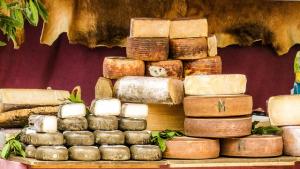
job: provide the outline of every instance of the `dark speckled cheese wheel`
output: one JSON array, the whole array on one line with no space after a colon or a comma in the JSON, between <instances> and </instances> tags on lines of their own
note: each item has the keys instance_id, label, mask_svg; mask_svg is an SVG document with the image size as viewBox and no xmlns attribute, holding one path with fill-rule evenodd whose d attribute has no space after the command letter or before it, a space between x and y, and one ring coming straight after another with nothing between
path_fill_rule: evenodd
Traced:
<instances>
[{"instance_id":1,"label":"dark speckled cheese wheel","mask_svg":"<svg viewBox=\"0 0 300 169\"><path fill-rule=\"evenodd\" d=\"M125 143L125 138L124 133L118 130L110 131L103 131L97 130L95 131L94 132L95 137L95 141L97 144L104 145L121 145Z\"/></svg>"},{"instance_id":2,"label":"dark speckled cheese wheel","mask_svg":"<svg viewBox=\"0 0 300 169\"><path fill-rule=\"evenodd\" d=\"M66 141L66 144L70 146L89 146L94 144L95 140L94 134L92 132L88 131L65 131L63 134Z\"/></svg>"},{"instance_id":3,"label":"dark speckled cheese wheel","mask_svg":"<svg viewBox=\"0 0 300 169\"><path fill-rule=\"evenodd\" d=\"M97 116L89 115L87 119L88 119L88 123L89 129L94 130L103 130L107 131L116 130L118 129L118 118L114 116Z\"/></svg>"},{"instance_id":4,"label":"dark speckled cheese wheel","mask_svg":"<svg viewBox=\"0 0 300 169\"><path fill-rule=\"evenodd\" d=\"M121 118L119 122L119 129L123 131L138 131L145 130L147 127L147 121L143 119L139 119L125 118Z\"/></svg>"},{"instance_id":5,"label":"dark speckled cheese wheel","mask_svg":"<svg viewBox=\"0 0 300 169\"><path fill-rule=\"evenodd\" d=\"M98 148L99 147L93 146L73 146L69 148L69 156L70 160L83 161L95 161L100 160L100 152Z\"/></svg>"},{"instance_id":6,"label":"dark speckled cheese wheel","mask_svg":"<svg viewBox=\"0 0 300 169\"><path fill-rule=\"evenodd\" d=\"M154 145L132 145L130 148L131 153L131 157L133 160L146 161L152 161L161 160L162 156L161 150L160 150L158 146Z\"/></svg>"},{"instance_id":7,"label":"dark speckled cheese wheel","mask_svg":"<svg viewBox=\"0 0 300 169\"><path fill-rule=\"evenodd\" d=\"M58 121L58 130L63 131L79 131L86 130L88 126L88 123L86 118L84 117L75 117L73 118L63 118L65 119L59 118Z\"/></svg>"},{"instance_id":8,"label":"dark speckled cheese wheel","mask_svg":"<svg viewBox=\"0 0 300 169\"><path fill-rule=\"evenodd\" d=\"M141 145L150 144L150 136L151 136L150 132L146 131L125 131L124 134L125 134L125 138L126 144L131 145Z\"/></svg>"},{"instance_id":9,"label":"dark speckled cheese wheel","mask_svg":"<svg viewBox=\"0 0 300 169\"><path fill-rule=\"evenodd\" d=\"M60 146L41 146L37 148L36 152L35 157L37 160L52 161L63 161L68 160L68 149L66 147Z\"/></svg>"},{"instance_id":10,"label":"dark speckled cheese wheel","mask_svg":"<svg viewBox=\"0 0 300 169\"><path fill-rule=\"evenodd\" d=\"M25 147L25 153L27 158L35 158L36 151L36 147L32 145L29 145Z\"/></svg>"},{"instance_id":11,"label":"dark speckled cheese wheel","mask_svg":"<svg viewBox=\"0 0 300 169\"><path fill-rule=\"evenodd\" d=\"M99 148L101 153L102 159L103 160L116 161L120 161L129 160L130 158L130 151L128 147L123 145L103 145Z\"/></svg>"}]
</instances>

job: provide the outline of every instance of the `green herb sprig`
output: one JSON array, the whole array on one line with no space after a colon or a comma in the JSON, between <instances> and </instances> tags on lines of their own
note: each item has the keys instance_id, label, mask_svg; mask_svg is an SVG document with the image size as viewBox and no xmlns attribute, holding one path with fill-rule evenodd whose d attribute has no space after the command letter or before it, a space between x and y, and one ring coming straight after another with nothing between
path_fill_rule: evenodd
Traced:
<instances>
[{"instance_id":1,"label":"green herb sprig","mask_svg":"<svg viewBox=\"0 0 300 169\"><path fill-rule=\"evenodd\" d=\"M252 134L265 135L274 135L278 134L281 130L279 127L275 126L266 126L256 127L259 122L260 121L254 121L252 124Z\"/></svg>"},{"instance_id":2,"label":"green herb sprig","mask_svg":"<svg viewBox=\"0 0 300 169\"><path fill-rule=\"evenodd\" d=\"M1 152L1 158L7 159L11 154L18 156L26 157L25 152L24 147L20 140L20 135L21 135L20 133L15 136L6 141L6 142Z\"/></svg>"},{"instance_id":3,"label":"green herb sprig","mask_svg":"<svg viewBox=\"0 0 300 169\"><path fill-rule=\"evenodd\" d=\"M170 140L175 137L178 136L184 136L184 134L182 132L178 131L168 130L168 129L160 132L156 131L152 132L151 137L151 143L157 145L158 145L162 152L164 152L166 149L166 140Z\"/></svg>"},{"instance_id":4,"label":"green herb sprig","mask_svg":"<svg viewBox=\"0 0 300 169\"><path fill-rule=\"evenodd\" d=\"M66 99L73 103L84 103L84 102L81 98L81 90L80 86L76 86L72 91L69 98Z\"/></svg>"}]
</instances>

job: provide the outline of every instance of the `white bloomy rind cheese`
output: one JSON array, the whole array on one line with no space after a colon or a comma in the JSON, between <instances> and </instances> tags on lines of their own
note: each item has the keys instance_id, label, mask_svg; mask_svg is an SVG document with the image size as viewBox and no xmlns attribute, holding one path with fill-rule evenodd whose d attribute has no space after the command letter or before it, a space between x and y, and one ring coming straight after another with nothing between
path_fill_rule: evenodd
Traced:
<instances>
[{"instance_id":1,"label":"white bloomy rind cheese","mask_svg":"<svg viewBox=\"0 0 300 169\"><path fill-rule=\"evenodd\" d=\"M148 115L148 105L146 104L141 104L129 103L126 103L122 104L122 110L120 116L123 117L139 119L146 119Z\"/></svg>"},{"instance_id":2,"label":"white bloomy rind cheese","mask_svg":"<svg viewBox=\"0 0 300 169\"><path fill-rule=\"evenodd\" d=\"M121 103L119 99L115 99L113 98L111 99L101 99L95 100L92 102L91 111L95 116L119 116L121 112Z\"/></svg>"},{"instance_id":3,"label":"white bloomy rind cheese","mask_svg":"<svg viewBox=\"0 0 300 169\"><path fill-rule=\"evenodd\" d=\"M84 104L82 103L68 103L70 104L65 104L61 106L58 114L58 117L63 118L81 117L84 117L86 114L86 108Z\"/></svg>"},{"instance_id":4,"label":"white bloomy rind cheese","mask_svg":"<svg viewBox=\"0 0 300 169\"><path fill-rule=\"evenodd\" d=\"M29 125L33 125L35 130L38 132L53 133L57 132L57 118L56 116L40 115L32 115L28 118L29 124Z\"/></svg>"},{"instance_id":5,"label":"white bloomy rind cheese","mask_svg":"<svg viewBox=\"0 0 300 169\"><path fill-rule=\"evenodd\" d=\"M169 37L169 35L170 21L168 20L152 18L133 18L131 19L130 30L130 37Z\"/></svg>"},{"instance_id":6,"label":"white bloomy rind cheese","mask_svg":"<svg viewBox=\"0 0 300 169\"><path fill-rule=\"evenodd\" d=\"M274 96L269 98L268 103L268 114L270 118L270 121L271 125L279 126L296 125L300 125L300 95L283 95L279 96Z\"/></svg>"},{"instance_id":7,"label":"white bloomy rind cheese","mask_svg":"<svg viewBox=\"0 0 300 169\"><path fill-rule=\"evenodd\" d=\"M175 20L171 21L170 28L170 38L186 38L203 37L207 37L208 35L208 26L207 19L177 19L179 20Z\"/></svg>"},{"instance_id":8,"label":"white bloomy rind cheese","mask_svg":"<svg viewBox=\"0 0 300 169\"><path fill-rule=\"evenodd\" d=\"M187 95L226 95L241 94L245 93L247 80L245 75L239 74L220 74L216 75L197 75L187 76L184 81L185 93Z\"/></svg>"}]
</instances>

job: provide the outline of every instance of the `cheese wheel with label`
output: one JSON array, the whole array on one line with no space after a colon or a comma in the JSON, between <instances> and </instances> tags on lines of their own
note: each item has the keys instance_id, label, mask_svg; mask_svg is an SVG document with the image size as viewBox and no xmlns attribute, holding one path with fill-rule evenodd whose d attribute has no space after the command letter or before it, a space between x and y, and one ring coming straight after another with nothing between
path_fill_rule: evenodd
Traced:
<instances>
[{"instance_id":1,"label":"cheese wheel with label","mask_svg":"<svg viewBox=\"0 0 300 169\"><path fill-rule=\"evenodd\" d=\"M162 153L159 147L155 145L132 145L130 148L131 156L132 160L145 161L152 161L161 160L162 156Z\"/></svg>"},{"instance_id":2,"label":"cheese wheel with label","mask_svg":"<svg viewBox=\"0 0 300 169\"><path fill-rule=\"evenodd\" d=\"M105 99L97 99L93 101L92 100L91 109L91 113L96 116L119 116L121 111L121 103L119 99L112 98L109 98Z\"/></svg>"},{"instance_id":3,"label":"cheese wheel with label","mask_svg":"<svg viewBox=\"0 0 300 169\"><path fill-rule=\"evenodd\" d=\"M99 147L93 146L73 146L68 149L69 152L69 156L70 160L83 161L95 161L100 160L100 152L98 148Z\"/></svg>"},{"instance_id":4,"label":"cheese wheel with label","mask_svg":"<svg viewBox=\"0 0 300 169\"><path fill-rule=\"evenodd\" d=\"M251 133L252 124L251 117L233 117L229 118L185 118L184 125L184 132L186 136L197 137L218 138L239 137L250 135Z\"/></svg>"},{"instance_id":5,"label":"cheese wheel with label","mask_svg":"<svg viewBox=\"0 0 300 169\"><path fill-rule=\"evenodd\" d=\"M169 53L169 39L167 38L134 38L128 37L127 40L126 53L128 58L146 61L158 61L167 60Z\"/></svg>"},{"instance_id":6,"label":"cheese wheel with label","mask_svg":"<svg viewBox=\"0 0 300 169\"><path fill-rule=\"evenodd\" d=\"M165 19L151 18L132 18L130 24L130 37L169 37L170 21Z\"/></svg>"},{"instance_id":7,"label":"cheese wheel with label","mask_svg":"<svg viewBox=\"0 0 300 169\"><path fill-rule=\"evenodd\" d=\"M41 146L37 148L36 152L35 159L39 160L48 161L63 161L68 160L68 149L66 147L60 146Z\"/></svg>"},{"instance_id":8,"label":"cheese wheel with label","mask_svg":"<svg viewBox=\"0 0 300 169\"><path fill-rule=\"evenodd\" d=\"M208 44L208 56L216 56L217 54L217 39L215 35L211 35L207 38Z\"/></svg>"},{"instance_id":9,"label":"cheese wheel with label","mask_svg":"<svg viewBox=\"0 0 300 169\"><path fill-rule=\"evenodd\" d=\"M121 118L119 122L119 129L123 131L138 131L145 130L147 127L147 121L144 119L137 119L125 118Z\"/></svg>"},{"instance_id":10,"label":"cheese wheel with label","mask_svg":"<svg viewBox=\"0 0 300 169\"><path fill-rule=\"evenodd\" d=\"M59 118L58 121L58 130L63 131L79 131L86 130L88 127L88 123L86 118L84 117L80 117L78 118L67 118L63 119Z\"/></svg>"},{"instance_id":11,"label":"cheese wheel with label","mask_svg":"<svg viewBox=\"0 0 300 169\"><path fill-rule=\"evenodd\" d=\"M70 103L62 105L61 105L60 109L58 113L58 117L61 118L65 118L80 117L84 117L86 114L86 106L82 103Z\"/></svg>"},{"instance_id":12,"label":"cheese wheel with label","mask_svg":"<svg viewBox=\"0 0 300 169\"><path fill-rule=\"evenodd\" d=\"M207 139L203 138L183 137L176 137L174 138L166 141L166 150L163 154L164 159L165 158L178 159L204 159L215 158L219 157L220 148L219 141L218 139Z\"/></svg>"},{"instance_id":13,"label":"cheese wheel with label","mask_svg":"<svg viewBox=\"0 0 300 169\"><path fill-rule=\"evenodd\" d=\"M180 79L182 78L183 68L183 66L182 61L178 60L167 60L165 61L151 62L147 62L146 65L146 76L159 77L168 77Z\"/></svg>"},{"instance_id":14,"label":"cheese wheel with label","mask_svg":"<svg viewBox=\"0 0 300 169\"><path fill-rule=\"evenodd\" d=\"M114 95L122 101L125 102L147 103L166 104L181 104L183 97L183 85L182 81L176 79L168 78L146 77L127 76L120 79L115 83L114 90Z\"/></svg>"},{"instance_id":15,"label":"cheese wheel with label","mask_svg":"<svg viewBox=\"0 0 300 169\"><path fill-rule=\"evenodd\" d=\"M62 133L57 132L55 133L35 133L25 134L25 135L22 139L22 141L26 144L30 144L36 146L47 146L60 145L64 144L64 138Z\"/></svg>"},{"instance_id":16,"label":"cheese wheel with label","mask_svg":"<svg viewBox=\"0 0 300 169\"><path fill-rule=\"evenodd\" d=\"M90 146L94 144L95 140L94 134L92 132L88 131L65 131L63 134L66 141L66 144L70 146Z\"/></svg>"},{"instance_id":17,"label":"cheese wheel with label","mask_svg":"<svg viewBox=\"0 0 300 169\"><path fill-rule=\"evenodd\" d=\"M245 75L239 74L221 74L217 75L193 75L185 77L184 83L185 93L187 95L228 95L241 94L245 93L247 80Z\"/></svg>"},{"instance_id":18,"label":"cheese wheel with label","mask_svg":"<svg viewBox=\"0 0 300 169\"><path fill-rule=\"evenodd\" d=\"M300 126L284 126L286 127L282 127L282 135L283 139L284 153L285 155L296 156L300 156Z\"/></svg>"},{"instance_id":19,"label":"cheese wheel with label","mask_svg":"<svg viewBox=\"0 0 300 169\"><path fill-rule=\"evenodd\" d=\"M118 128L118 118L115 116L97 116L89 115L87 119L88 121L88 125L89 129L94 130L105 130L103 131L117 130Z\"/></svg>"},{"instance_id":20,"label":"cheese wheel with label","mask_svg":"<svg viewBox=\"0 0 300 169\"><path fill-rule=\"evenodd\" d=\"M213 57L208 57L200 59L189 61L184 62L184 76L195 75L204 75L217 74L221 74L222 72L222 63L221 58L220 56L217 56Z\"/></svg>"},{"instance_id":21,"label":"cheese wheel with label","mask_svg":"<svg viewBox=\"0 0 300 169\"><path fill-rule=\"evenodd\" d=\"M122 161L129 160L130 158L130 151L128 147L123 145L103 145L99 147L100 153L101 151L102 160L117 161Z\"/></svg>"},{"instance_id":22,"label":"cheese wheel with label","mask_svg":"<svg viewBox=\"0 0 300 169\"><path fill-rule=\"evenodd\" d=\"M207 47L207 42L206 38L187 38L183 39L170 39L170 53L171 57L175 59L186 60L190 60L203 58L207 57L207 51L208 45Z\"/></svg>"},{"instance_id":23,"label":"cheese wheel with label","mask_svg":"<svg viewBox=\"0 0 300 169\"><path fill-rule=\"evenodd\" d=\"M144 76L145 72L145 65L143 61L139 60L130 59L123 57L105 57L103 63L103 76L106 78L113 79L117 79L126 76Z\"/></svg>"},{"instance_id":24,"label":"cheese wheel with label","mask_svg":"<svg viewBox=\"0 0 300 169\"><path fill-rule=\"evenodd\" d=\"M104 131L96 130L95 132L94 130L95 139L95 143L102 145L121 145L125 143L125 137L124 133L118 130L110 131Z\"/></svg>"},{"instance_id":25,"label":"cheese wheel with label","mask_svg":"<svg viewBox=\"0 0 300 169\"><path fill-rule=\"evenodd\" d=\"M25 147L25 154L26 158L35 158L36 150L35 146L31 145L29 145Z\"/></svg>"},{"instance_id":26,"label":"cheese wheel with label","mask_svg":"<svg viewBox=\"0 0 300 169\"><path fill-rule=\"evenodd\" d=\"M148 113L148 106L147 104L143 104L127 103L123 103L122 106L120 117L130 118L139 119L147 119Z\"/></svg>"},{"instance_id":27,"label":"cheese wheel with label","mask_svg":"<svg viewBox=\"0 0 300 169\"><path fill-rule=\"evenodd\" d=\"M300 96L298 95L282 95L280 96L274 96L269 98L268 103L268 114L270 118L270 121L271 125L280 126L296 125L300 125Z\"/></svg>"},{"instance_id":28,"label":"cheese wheel with label","mask_svg":"<svg viewBox=\"0 0 300 169\"><path fill-rule=\"evenodd\" d=\"M150 144L151 132L145 131L126 131L124 132L125 136L126 144L131 145L141 145Z\"/></svg>"},{"instance_id":29,"label":"cheese wheel with label","mask_svg":"<svg viewBox=\"0 0 300 169\"><path fill-rule=\"evenodd\" d=\"M29 126L33 126L36 131L39 132L53 133L57 132L57 118L56 116L42 115L30 115L28 119L29 125Z\"/></svg>"},{"instance_id":30,"label":"cheese wheel with label","mask_svg":"<svg viewBox=\"0 0 300 169\"><path fill-rule=\"evenodd\" d=\"M250 135L250 136L239 138L230 138L222 139L221 142L221 155L227 156L240 157L274 157L279 156L282 154L283 148L283 143L282 138L281 136L269 135Z\"/></svg>"},{"instance_id":31,"label":"cheese wheel with label","mask_svg":"<svg viewBox=\"0 0 300 169\"><path fill-rule=\"evenodd\" d=\"M253 104L252 97L248 95L220 95L218 96L188 96L184 98L184 103L183 103L185 115L191 117L224 117L233 116L250 115L252 112L252 108Z\"/></svg>"},{"instance_id":32,"label":"cheese wheel with label","mask_svg":"<svg viewBox=\"0 0 300 169\"><path fill-rule=\"evenodd\" d=\"M180 18L181 19L172 20L170 24L170 37L171 39L176 38L181 38L200 37L207 37L208 35L208 26L207 19L203 18Z\"/></svg>"}]
</instances>

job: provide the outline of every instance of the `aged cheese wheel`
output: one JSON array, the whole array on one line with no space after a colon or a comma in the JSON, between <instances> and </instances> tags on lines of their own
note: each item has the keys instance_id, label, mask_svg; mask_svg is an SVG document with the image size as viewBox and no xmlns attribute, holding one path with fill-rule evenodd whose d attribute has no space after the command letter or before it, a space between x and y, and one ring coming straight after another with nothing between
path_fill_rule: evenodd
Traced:
<instances>
[{"instance_id":1,"label":"aged cheese wheel","mask_svg":"<svg viewBox=\"0 0 300 169\"><path fill-rule=\"evenodd\" d=\"M180 79L182 78L183 68L183 66L182 61L178 60L168 60L164 61L152 62L147 62L146 65L146 74L147 76L160 77L170 77Z\"/></svg>"},{"instance_id":2,"label":"aged cheese wheel","mask_svg":"<svg viewBox=\"0 0 300 169\"><path fill-rule=\"evenodd\" d=\"M88 125L89 129L94 130L107 130L105 131L113 130L117 130L118 128L118 118L115 116L96 116L90 115L87 117L88 123Z\"/></svg>"},{"instance_id":3,"label":"aged cheese wheel","mask_svg":"<svg viewBox=\"0 0 300 169\"><path fill-rule=\"evenodd\" d=\"M106 99L97 99L92 101L91 108L91 112L96 116L119 116L121 111L121 103L119 99L112 98L108 98Z\"/></svg>"},{"instance_id":4,"label":"aged cheese wheel","mask_svg":"<svg viewBox=\"0 0 300 169\"><path fill-rule=\"evenodd\" d=\"M208 26L207 19L201 18L197 19L185 18L180 18L182 19L178 19L171 21L170 28L170 38L181 38L200 37L207 37L208 35Z\"/></svg>"},{"instance_id":5,"label":"aged cheese wheel","mask_svg":"<svg viewBox=\"0 0 300 169\"><path fill-rule=\"evenodd\" d=\"M250 115L252 112L252 105L253 107L252 97L248 95L222 95L217 96L188 96L184 98L184 111L186 116L193 117L222 117L233 116Z\"/></svg>"},{"instance_id":6,"label":"aged cheese wheel","mask_svg":"<svg viewBox=\"0 0 300 169\"><path fill-rule=\"evenodd\" d=\"M300 156L300 126L284 126L286 127L282 127L282 135L283 139L284 153L285 155L296 156Z\"/></svg>"},{"instance_id":7,"label":"aged cheese wheel","mask_svg":"<svg viewBox=\"0 0 300 169\"><path fill-rule=\"evenodd\" d=\"M60 146L41 146L37 148L35 157L37 160L52 161L63 161L68 160L68 149L66 147Z\"/></svg>"},{"instance_id":8,"label":"aged cheese wheel","mask_svg":"<svg viewBox=\"0 0 300 169\"><path fill-rule=\"evenodd\" d=\"M228 138L221 140L221 155L239 157L272 157L279 156L282 154L283 148L283 143L282 138L281 136L269 135L250 135L250 136L239 138Z\"/></svg>"},{"instance_id":9,"label":"aged cheese wheel","mask_svg":"<svg viewBox=\"0 0 300 169\"><path fill-rule=\"evenodd\" d=\"M88 123L86 118L84 117L77 117L79 118L74 117L72 118L67 118L63 119L59 118L58 121L58 129L61 131L77 131L86 130L88 126Z\"/></svg>"},{"instance_id":10,"label":"aged cheese wheel","mask_svg":"<svg viewBox=\"0 0 300 169\"><path fill-rule=\"evenodd\" d=\"M131 19L130 28L130 37L169 37L170 22L169 20L153 18L133 18Z\"/></svg>"},{"instance_id":11,"label":"aged cheese wheel","mask_svg":"<svg viewBox=\"0 0 300 169\"><path fill-rule=\"evenodd\" d=\"M120 79L115 83L114 90L114 95L122 101L125 102L151 103L162 104L181 104L183 97L183 85L182 81L175 79L168 78L146 77L142 77L128 76Z\"/></svg>"},{"instance_id":12,"label":"aged cheese wheel","mask_svg":"<svg viewBox=\"0 0 300 169\"><path fill-rule=\"evenodd\" d=\"M59 111L58 113L58 117L61 118L65 118L80 117L84 117L86 114L86 106L82 103L67 103L69 104L65 104L61 106Z\"/></svg>"},{"instance_id":13,"label":"aged cheese wheel","mask_svg":"<svg viewBox=\"0 0 300 169\"><path fill-rule=\"evenodd\" d=\"M215 35L211 35L207 38L208 44L208 56L216 56L217 54L217 39Z\"/></svg>"},{"instance_id":14,"label":"aged cheese wheel","mask_svg":"<svg viewBox=\"0 0 300 169\"><path fill-rule=\"evenodd\" d=\"M130 158L130 151L128 147L123 145L101 145L99 149L101 153L102 159L102 160L119 161L129 160Z\"/></svg>"},{"instance_id":15,"label":"aged cheese wheel","mask_svg":"<svg viewBox=\"0 0 300 169\"><path fill-rule=\"evenodd\" d=\"M151 133L147 131L125 131L124 134L125 134L125 138L126 144L131 145L141 145L150 144L150 141Z\"/></svg>"},{"instance_id":16,"label":"aged cheese wheel","mask_svg":"<svg viewBox=\"0 0 300 169\"><path fill-rule=\"evenodd\" d=\"M145 72L145 65L143 61L139 60L130 59L123 57L105 57L103 64L103 76L110 79L117 79L126 76L144 76Z\"/></svg>"},{"instance_id":17,"label":"aged cheese wheel","mask_svg":"<svg viewBox=\"0 0 300 169\"><path fill-rule=\"evenodd\" d=\"M195 75L202 75L217 74L221 74L222 72L222 63L221 58L220 56L217 56L213 57L208 57L200 59L189 61L184 62L184 76Z\"/></svg>"},{"instance_id":18,"label":"aged cheese wheel","mask_svg":"<svg viewBox=\"0 0 300 169\"><path fill-rule=\"evenodd\" d=\"M121 118L119 121L119 129L123 131L138 131L145 130L147 127L147 121L144 119L139 119L125 118Z\"/></svg>"},{"instance_id":19,"label":"aged cheese wheel","mask_svg":"<svg viewBox=\"0 0 300 169\"><path fill-rule=\"evenodd\" d=\"M193 137L198 137L217 138L239 137L250 135L251 134L251 130L252 124L251 117L233 117L229 118L185 118L184 125L184 131L185 135Z\"/></svg>"},{"instance_id":20,"label":"aged cheese wheel","mask_svg":"<svg viewBox=\"0 0 300 169\"><path fill-rule=\"evenodd\" d=\"M108 98L112 98L113 94L113 85L111 80L103 77L99 77L95 86L95 98L98 99Z\"/></svg>"},{"instance_id":21,"label":"aged cheese wheel","mask_svg":"<svg viewBox=\"0 0 300 169\"><path fill-rule=\"evenodd\" d=\"M35 146L31 145L29 145L25 147L25 154L26 158L35 158L36 150Z\"/></svg>"},{"instance_id":22,"label":"aged cheese wheel","mask_svg":"<svg viewBox=\"0 0 300 169\"><path fill-rule=\"evenodd\" d=\"M174 138L166 141L166 150L163 154L164 159L165 158L178 159L202 159L217 158L219 155L220 149L219 140L217 139L206 139L202 138L182 137L176 137Z\"/></svg>"},{"instance_id":23,"label":"aged cheese wheel","mask_svg":"<svg viewBox=\"0 0 300 169\"><path fill-rule=\"evenodd\" d=\"M35 133L25 134L25 135L22 140L25 144L30 144L36 146L45 146L60 145L64 144L64 138L62 134L58 132L56 133Z\"/></svg>"},{"instance_id":24,"label":"aged cheese wheel","mask_svg":"<svg viewBox=\"0 0 300 169\"><path fill-rule=\"evenodd\" d=\"M94 134L92 132L88 131L65 131L63 134L66 141L66 144L70 146L89 146L94 144L95 140Z\"/></svg>"},{"instance_id":25,"label":"aged cheese wheel","mask_svg":"<svg viewBox=\"0 0 300 169\"><path fill-rule=\"evenodd\" d=\"M146 119L148 115L148 105L146 104L141 104L129 103L126 103L122 104L122 107L120 116L123 117L138 119Z\"/></svg>"},{"instance_id":26,"label":"aged cheese wheel","mask_svg":"<svg viewBox=\"0 0 300 169\"><path fill-rule=\"evenodd\" d=\"M130 147L131 157L134 160L146 161L150 161L161 160L162 158L162 153L158 146L154 145L133 145Z\"/></svg>"},{"instance_id":27,"label":"aged cheese wheel","mask_svg":"<svg viewBox=\"0 0 300 169\"><path fill-rule=\"evenodd\" d=\"M282 95L280 96L274 96L269 98L268 103L268 114L270 118L270 121L271 125L279 126L296 125L300 125L300 96L298 95Z\"/></svg>"},{"instance_id":28,"label":"aged cheese wheel","mask_svg":"<svg viewBox=\"0 0 300 169\"><path fill-rule=\"evenodd\" d=\"M83 161L95 161L100 160L100 152L98 148L99 147L93 146L73 146L68 149L69 153L69 158L70 160Z\"/></svg>"},{"instance_id":29,"label":"aged cheese wheel","mask_svg":"<svg viewBox=\"0 0 300 169\"><path fill-rule=\"evenodd\" d=\"M38 132L42 132L53 133L57 132L57 118L56 116L42 115L30 115L28 119L29 125L29 126L33 126L36 131Z\"/></svg>"},{"instance_id":30,"label":"aged cheese wheel","mask_svg":"<svg viewBox=\"0 0 300 169\"><path fill-rule=\"evenodd\" d=\"M110 131L104 131L96 130L95 132L94 130L95 139L95 143L102 145L121 145L125 143L125 138L124 133L118 130Z\"/></svg>"},{"instance_id":31,"label":"aged cheese wheel","mask_svg":"<svg viewBox=\"0 0 300 169\"><path fill-rule=\"evenodd\" d=\"M239 74L222 74L218 75L194 75L185 77L184 83L185 93L187 95L226 95L241 94L245 93L246 89L246 84L247 80L245 75Z\"/></svg>"},{"instance_id":32,"label":"aged cheese wheel","mask_svg":"<svg viewBox=\"0 0 300 169\"><path fill-rule=\"evenodd\" d=\"M207 47L207 42L206 38L186 38L184 39L170 39L170 50L171 56L175 59L187 60L204 58L207 57L207 51L208 45Z\"/></svg>"},{"instance_id":33,"label":"aged cheese wheel","mask_svg":"<svg viewBox=\"0 0 300 169\"><path fill-rule=\"evenodd\" d=\"M169 39L167 38L134 38L128 37L127 40L126 53L128 58L146 61L158 61L167 60L169 52Z\"/></svg>"}]
</instances>

